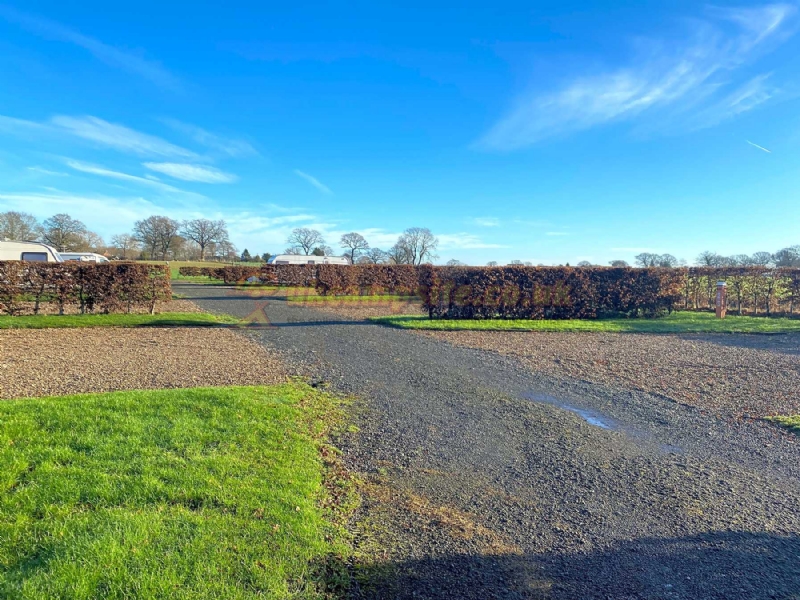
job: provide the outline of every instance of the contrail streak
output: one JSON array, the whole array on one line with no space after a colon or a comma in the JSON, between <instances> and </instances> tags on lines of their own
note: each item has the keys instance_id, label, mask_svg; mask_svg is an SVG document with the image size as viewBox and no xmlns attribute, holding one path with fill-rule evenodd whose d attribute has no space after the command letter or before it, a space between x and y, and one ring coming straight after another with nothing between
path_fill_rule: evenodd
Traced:
<instances>
[{"instance_id":1,"label":"contrail streak","mask_svg":"<svg viewBox=\"0 0 800 600\"><path fill-rule=\"evenodd\" d=\"M746 140L748 144L767 153L772 153L771 151L763 147L748 140Z\"/></svg>"}]
</instances>

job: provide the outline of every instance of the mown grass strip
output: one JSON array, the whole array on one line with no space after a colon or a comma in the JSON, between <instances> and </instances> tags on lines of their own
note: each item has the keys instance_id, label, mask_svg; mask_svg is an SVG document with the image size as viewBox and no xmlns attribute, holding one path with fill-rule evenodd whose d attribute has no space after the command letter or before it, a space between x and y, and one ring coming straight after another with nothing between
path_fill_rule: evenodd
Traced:
<instances>
[{"instance_id":1,"label":"mown grass strip","mask_svg":"<svg viewBox=\"0 0 800 600\"><path fill-rule=\"evenodd\" d=\"M800 415L794 415L792 416L778 416L766 417L766 420L770 421L779 425L800 436Z\"/></svg>"},{"instance_id":2,"label":"mown grass strip","mask_svg":"<svg viewBox=\"0 0 800 600\"><path fill-rule=\"evenodd\" d=\"M332 483L322 458L333 451L324 440L333 423L341 422L341 409L334 398L299 383L270 387L137 391L0 402L0 598L179 598L322 598L331 578L329 566L348 553L344 529L333 518L338 510L330 509Z\"/></svg>"},{"instance_id":3,"label":"mown grass strip","mask_svg":"<svg viewBox=\"0 0 800 600\"><path fill-rule=\"evenodd\" d=\"M96 314L74 315L54 315L0 316L0 329L33 329L56 328L107 327L175 327L210 326L231 325L240 322L236 318L225 315L214 315L206 313L164 313L155 315L143 314Z\"/></svg>"},{"instance_id":4,"label":"mown grass strip","mask_svg":"<svg viewBox=\"0 0 800 600\"><path fill-rule=\"evenodd\" d=\"M346 295L340 296L308 296L299 295L286 297L288 302L310 302L333 303L339 302L348 303L358 303L362 302L371 304L383 302L420 302L419 298L415 296L389 295L368 295L360 296L354 295L350 296Z\"/></svg>"},{"instance_id":5,"label":"mown grass strip","mask_svg":"<svg viewBox=\"0 0 800 600\"><path fill-rule=\"evenodd\" d=\"M678 312L665 317L656 319L610 319L578 320L465 320L429 319L425 316L418 315L373 317L372 321L389 326L408 329L429 330L524 331L561 332L608 332L631 333L752 333L763 334L800 333L800 319L753 317L729 315L724 319L718 319L711 313Z\"/></svg>"}]
</instances>

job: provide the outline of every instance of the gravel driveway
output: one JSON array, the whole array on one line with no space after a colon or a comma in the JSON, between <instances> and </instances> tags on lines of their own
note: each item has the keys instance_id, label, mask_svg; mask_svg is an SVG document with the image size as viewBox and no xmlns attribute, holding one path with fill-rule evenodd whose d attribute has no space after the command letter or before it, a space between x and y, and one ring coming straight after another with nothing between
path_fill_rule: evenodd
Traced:
<instances>
[{"instance_id":1,"label":"gravel driveway","mask_svg":"<svg viewBox=\"0 0 800 600\"><path fill-rule=\"evenodd\" d=\"M397 598L800 598L800 451L795 437L756 421L722 418L644 391L583 381L564 374L534 373L519 360L493 352L453 346L434 338L346 319L272 299L264 309L273 327L250 331L254 340L279 351L299 373L364 400L355 411L360 431L342 443L348 465L364 475L365 502L352 529L363 558L355 567L354 597ZM208 310L243 316L253 314L258 299L224 287L187 287L180 290Z\"/></svg>"}]
</instances>

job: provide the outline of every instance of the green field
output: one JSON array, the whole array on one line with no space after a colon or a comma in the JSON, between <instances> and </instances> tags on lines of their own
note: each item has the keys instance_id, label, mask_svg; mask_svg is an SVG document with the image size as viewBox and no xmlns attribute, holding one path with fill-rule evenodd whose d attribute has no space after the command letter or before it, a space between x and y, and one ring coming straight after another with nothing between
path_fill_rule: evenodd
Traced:
<instances>
[{"instance_id":1,"label":"green field","mask_svg":"<svg viewBox=\"0 0 800 600\"><path fill-rule=\"evenodd\" d=\"M324 569L349 551L340 518L353 497L350 483L332 477L322 458L336 453L323 442L333 423L340 423L341 412L336 400L300 383L269 387L142 391L5 401L0 407L0 597L17 599L228 598L324 598L323 588L342 581L340 573Z\"/></svg>"},{"instance_id":2,"label":"green field","mask_svg":"<svg viewBox=\"0 0 800 600\"><path fill-rule=\"evenodd\" d=\"M419 298L415 296L385 295L343 296L328 296L308 295L308 288L300 288L300 290L306 290L304 295L301 293L295 296L288 296L287 300L290 302L313 302L334 303L338 302L347 303L357 303L362 302L372 304L383 302L419 302Z\"/></svg>"},{"instance_id":3,"label":"green field","mask_svg":"<svg viewBox=\"0 0 800 600\"><path fill-rule=\"evenodd\" d=\"M142 314L106 314L62 315L0 316L0 329L32 329L55 328L97 327L180 327L229 325L239 323L238 319L225 315L221 316L204 313L165 313L156 315Z\"/></svg>"},{"instance_id":4,"label":"green field","mask_svg":"<svg viewBox=\"0 0 800 600\"><path fill-rule=\"evenodd\" d=\"M196 267L221 267L234 265L239 266L261 266L264 262L241 262L231 263L212 261L136 261L151 264L169 264L172 279L189 280L196 280L204 282L209 282L208 278L202 277L181 277L179 274L180 267L185 267L189 266Z\"/></svg>"},{"instance_id":5,"label":"green field","mask_svg":"<svg viewBox=\"0 0 800 600\"><path fill-rule=\"evenodd\" d=\"M724 319L718 319L712 313L678 312L665 317L656 319L531 320L507 320L495 319L483 320L429 319L425 316L414 315L408 316L391 316L373 317L372 321L389 326L409 329L430 330L531 331L556 332L609 332L632 333L758 333L763 334L800 333L800 319L735 316L730 315Z\"/></svg>"}]
</instances>

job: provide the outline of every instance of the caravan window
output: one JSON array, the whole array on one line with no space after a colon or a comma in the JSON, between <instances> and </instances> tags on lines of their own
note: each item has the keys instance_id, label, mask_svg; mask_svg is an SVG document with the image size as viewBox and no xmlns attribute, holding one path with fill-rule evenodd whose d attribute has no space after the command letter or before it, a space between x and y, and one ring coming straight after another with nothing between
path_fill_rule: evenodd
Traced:
<instances>
[{"instance_id":1,"label":"caravan window","mask_svg":"<svg viewBox=\"0 0 800 600\"><path fill-rule=\"evenodd\" d=\"M23 252L21 255L21 261L44 262L48 262L48 254L43 252Z\"/></svg>"}]
</instances>

